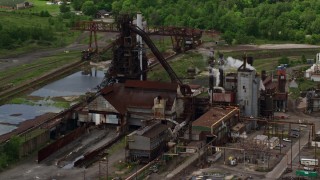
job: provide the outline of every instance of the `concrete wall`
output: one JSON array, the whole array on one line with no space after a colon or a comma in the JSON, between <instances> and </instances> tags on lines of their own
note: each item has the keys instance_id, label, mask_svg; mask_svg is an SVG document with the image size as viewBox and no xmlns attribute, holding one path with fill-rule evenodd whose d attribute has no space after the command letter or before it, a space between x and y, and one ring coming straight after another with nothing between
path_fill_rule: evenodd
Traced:
<instances>
[{"instance_id":1,"label":"concrete wall","mask_svg":"<svg viewBox=\"0 0 320 180\"><path fill-rule=\"evenodd\" d=\"M257 117L258 115L258 101L259 95L260 79L259 77L255 77L256 72L254 71L239 71L238 74L237 95L237 102L240 106L242 114L246 116L250 116Z\"/></svg>"}]
</instances>

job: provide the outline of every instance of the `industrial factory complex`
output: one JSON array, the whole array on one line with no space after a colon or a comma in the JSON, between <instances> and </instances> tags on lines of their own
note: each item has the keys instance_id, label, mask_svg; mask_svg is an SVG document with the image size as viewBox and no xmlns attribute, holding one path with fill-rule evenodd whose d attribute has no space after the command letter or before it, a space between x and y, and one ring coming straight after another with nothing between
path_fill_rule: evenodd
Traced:
<instances>
[{"instance_id":1,"label":"industrial factory complex","mask_svg":"<svg viewBox=\"0 0 320 180\"><path fill-rule=\"evenodd\" d=\"M212 48L206 48L207 68L205 84L193 82L187 83L175 73L168 62L168 58L159 51L149 36L154 35L171 36L175 54L194 49L201 45L202 31L197 29L177 28L172 27L148 29L143 26L141 13L137 15L136 25L128 15L119 16L116 26L101 22L81 22L72 29L89 31L92 37L98 32L119 32L117 38L108 49L112 51L112 60L103 80L95 92L88 93L83 101L58 114L36 117L37 125L26 122L24 129L29 132L41 129L41 133L31 141L26 141L21 151L23 156L39 149L37 159L38 164L53 162L52 157L64 151L68 156L59 155L58 165L63 169L71 162L73 168L88 168L99 162L99 180L104 178L143 179L147 178L154 179L188 179L231 179L236 178L277 179L285 173L296 173L300 175L307 172L317 176L316 171L303 171L307 168L318 168L318 162L306 165L300 164L298 170L294 171L293 163L298 151L300 155L301 144L314 144L317 135L314 123L305 121L290 121L285 114L288 110L288 87L287 70L285 66L280 66L272 73L264 71L258 72L254 66L254 57L244 54L241 60L226 57ZM121 156L123 161L136 167L130 173L114 175L109 171L100 169L104 166L108 169L112 161L112 155L109 149L121 141L125 143ZM110 133L104 136L96 136L96 145L89 150L74 157L78 150L62 150L96 128ZM146 49L154 55L160 65L167 73L172 82L150 81L147 74L155 63L148 60ZM307 91L307 112L320 111L320 90ZM83 62L92 59L104 50L90 41L89 49L83 52ZM318 53L316 62L305 75L316 82L320 66ZM5 142L14 134L19 135L25 133L22 129L18 129L0 137L1 142ZM201 169L213 167L222 170L206 171L191 175L190 167ZM171 170L160 177L160 170L172 166ZM318 160L315 156L308 159ZM216 173L227 171L232 173Z\"/></svg>"}]
</instances>

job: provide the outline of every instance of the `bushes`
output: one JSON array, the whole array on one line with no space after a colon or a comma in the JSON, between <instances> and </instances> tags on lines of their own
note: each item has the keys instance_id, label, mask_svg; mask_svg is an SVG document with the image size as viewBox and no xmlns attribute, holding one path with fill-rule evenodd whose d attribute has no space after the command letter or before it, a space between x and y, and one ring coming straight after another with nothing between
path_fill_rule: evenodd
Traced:
<instances>
[{"instance_id":1,"label":"bushes","mask_svg":"<svg viewBox=\"0 0 320 180\"><path fill-rule=\"evenodd\" d=\"M7 164L13 163L20 159L20 147L22 143L22 141L21 137L16 136L12 136L10 140L1 147L0 152L0 169L3 169L9 165Z\"/></svg>"},{"instance_id":2,"label":"bushes","mask_svg":"<svg viewBox=\"0 0 320 180\"><path fill-rule=\"evenodd\" d=\"M35 26L30 28L28 27L10 27L10 29L5 29L1 31L0 32L0 40L1 38L0 44L0 48L7 49L11 49L21 45L29 40L48 41L52 41L56 39L53 31L49 28L43 28L40 26Z\"/></svg>"},{"instance_id":3,"label":"bushes","mask_svg":"<svg viewBox=\"0 0 320 180\"><path fill-rule=\"evenodd\" d=\"M46 11L41 11L39 14L40 17L50 17L51 16L48 11L44 10Z\"/></svg>"}]
</instances>

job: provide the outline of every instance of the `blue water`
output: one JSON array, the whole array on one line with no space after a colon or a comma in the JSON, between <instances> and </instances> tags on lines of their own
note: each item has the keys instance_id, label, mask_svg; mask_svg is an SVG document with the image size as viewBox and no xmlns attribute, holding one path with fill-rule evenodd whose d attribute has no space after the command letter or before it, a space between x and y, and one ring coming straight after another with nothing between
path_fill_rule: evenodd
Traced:
<instances>
[{"instance_id":1,"label":"blue water","mask_svg":"<svg viewBox=\"0 0 320 180\"><path fill-rule=\"evenodd\" d=\"M95 88L103 80L104 74L101 70L97 72L97 77L94 76L94 72L93 71L92 76L88 75L82 75L81 72L78 72L59 80L47 85L42 88L31 93L32 96L48 97L67 96L80 95L85 94L85 92L89 91Z\"/></svg>"},{"instance_id":2,"label":"blue water","mask_svg":"<svg viewBox=\"0 0 320 180\"><path fill-rule=\"evenodd\" d=\"M35 91L30 94L32 96L38 96L44 98L50 97L71 96L76 96L85 94L88 91L92 91L96 86L100 84L103 79L104 75L103 71L97 71L96 76L95 75L95 69L92 69L92 74L85 75L80 71L61 79L47 85ZM63 109L47 105L44 102L41 106L37 105L15 104L7 104L0 106L0 122L14 124L18 124L26 120L35 118L37 116L44 114L48 112L58 113ZM4 125L0 124L0 135L7 133L11 131L17 127L9 125Z\"/></svg>"}]
</instances>

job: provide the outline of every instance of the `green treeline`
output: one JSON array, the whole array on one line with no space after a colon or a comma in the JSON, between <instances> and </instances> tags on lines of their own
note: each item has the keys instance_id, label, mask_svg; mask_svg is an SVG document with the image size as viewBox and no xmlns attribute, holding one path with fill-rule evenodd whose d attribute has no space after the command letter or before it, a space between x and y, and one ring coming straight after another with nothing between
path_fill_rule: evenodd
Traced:
<instances>
[{"instance_id":1,"label":"green treeline","mask_svg":"<svg viewBox=\"0 0 320 180\"><path fill-rule=\"evenodd\" d=\"M11 49L18 47L22 44L28 41L39 41L39 43L43 43L45 42L50 43L50 41L56 40L54 35L53 30L47 27L42 28L41 26L29 27L19 27L11 26L10 28L4 29L0 31L0 40L1 38L0 44L0 48Z\"/></svg>"},{"instance_id":2,"label":"green treeline","mask_svg":"<svg viewBox=\"0 0 320 180\"><path fill-rule=\"evenodd\" d=\"M51 16L48 11L43 11L36 13L17 12L13 11L14 12L1 12L0 16L4 19L0 19L0 49L13 49L22 47L27 45L34 44L41 46L51 46L58 47L66 45L66 37L69 37L73 35L73 32L69 30L74 24L76 22L83 19L88 19L88 17L83 16L78 16L73 13L68 12L66 13L62 13L57 16Z\"/></svg>"},{"instance_id":3,"label":"green treeline","mask_svg":"<svg viewBox=\"0 0 320 180\"><path fill-rule=\"evenodd\" d=\"M185 26L203 29L214 29L224 33L224 37L230 44L232 40L237 40L242 43L248 43L256 38L272 40L291 41L314 44L320 40L320 0L151 0L118 0L111 3L110 0L104 0L107 8L111 5L113 13L132 12L141 11L146 18L149 25L163 26Z\"/></svg>"}]
</instances>

